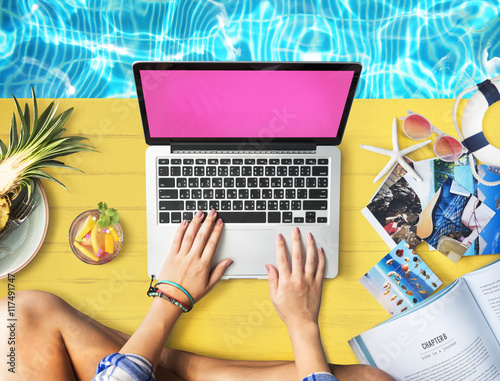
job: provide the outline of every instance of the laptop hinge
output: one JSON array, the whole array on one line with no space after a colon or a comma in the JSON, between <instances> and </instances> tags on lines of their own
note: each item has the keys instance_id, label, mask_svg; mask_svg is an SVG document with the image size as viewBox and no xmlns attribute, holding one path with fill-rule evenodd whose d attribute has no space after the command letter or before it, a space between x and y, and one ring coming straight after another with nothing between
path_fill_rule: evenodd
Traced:
<instances>
[{"instance_id":1,"label":"laptop hinge","mask_svg":"<svg viewBox=\"0 0 500 381\"><path fill-rule=\"evenodd\" d=\"M171 153L197 153L201 152L222 153L230 153L234 152L245 153L272 153L276 152L289 153L314 153L317 147L316 143L306 142L308 143L294 142L272 143L265 143L254 141L255 142L250 141L248 142L226 143L191 142L175 143L171 143Z\"/></svg>"}]
</instances>

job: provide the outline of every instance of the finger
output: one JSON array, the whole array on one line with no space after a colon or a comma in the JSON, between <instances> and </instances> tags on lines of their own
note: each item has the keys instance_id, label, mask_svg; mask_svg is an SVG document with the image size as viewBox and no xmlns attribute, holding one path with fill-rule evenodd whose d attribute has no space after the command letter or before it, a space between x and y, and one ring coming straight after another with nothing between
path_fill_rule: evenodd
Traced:
<instances>
[{"instance_id":1,"label":"finger","mask_svg":"<svg viewBox=\"0 0 500 381\"><path fill-rule=\"evenodd\" d=\"M290 269L284 238L281 234L278 234L276 241L276 248L277 262L278 272L280 276L286 276L290 274Z\"/></svg>"},{"instance_id":2,"label":"finger","mask_svg":"<svg viewBox=\"0 0 500 381\"><path fill-rule=\"evenodd\" d=\"M185 232L188 226L188 222L187 220L183 220L176 230L171 246L170 252L176 254L179 252L183 238Z\"/></svg>"},{"instance_id":3,"label":"finger","mask_svg":"<svg viewBox=\"0 0 500 381\"><path fill-rule=\"evenodd\" d=\"M276 294L279 282L279 276L278 272L275 268L275 267L269 264L265 264L268 274L268 282L270 291L271 299L272 300L274 300L274 297Z\"/></svg>"},{"instance_id":4,"label":"finger","mask_svg":"<svg viewBox=\"0 0 500 381\"><path fill-rule=\"evenodd\" d=\"M317 266L315 277L315 281L322 282L323 280L325 271L326 261L325 253L322 247L319 247L317 251L318 255Z\"/></svg>"},{"instance_id":5,"label":"finger","mask_svg":"<svg viewBox=\"0 0 500 381\"><path fill-rule=\"evenodd\" d=\"M203 220L204 215L203 211L199 210L189 225L184 235L180 249L180 252L188 253L191 248L202 220Z\"/></svg>"},{"instance_id":6,"label":"finger","mask_svg":"<svg viewBox=\"0 0 500 381\"><path fill-rule=\"evenodd\" d=\"M300 274L304 272L303 255L301 240L300 231L298 227L293 229L292 240L292 273L296 273Z\"/></svg>"},{"instance_id":7,"label":"finger","mask_svg":"<svg viewBox=\"0 0 500 381\"><path fill-rule=\"evenodd\" d=\"M316 267L316 254L314 238L312 234L308 233L306 237L306 254L305 269L305 273L307 277L313 278L315 277Z\"/></svg>"},{"instance_id":8,"label":"finger","mask_svg":"<svg viewBox=\"0 0 500 381\"><path fill-rule=\"evenodd\" d=\"M220 217L216 222L205 245L203 249L202 256L206 261L211 262L216 250L217 245L219 241L222 232L223 226L223 222Z\"/></svg>"},{"instance_id":9,"label":"finger","mask_svg":"<svg viewBox=\"0 0 500 381\"><path fill-rule=\"evenodd\" d=\"M226 270L233 262L231 259L226 259L217 264L212 270L209 277L207 289L207 292L211 290L220 279L222 277Z\"/></svg>"},{"instance_id":10,"label":"finger","mask_svg":"<svg viewBox=\"0 0 500 381\"><path fill-rule=\"evenodd\" d=\"M208 214L205 219L205 220L197 232L192 245L191 250L192 253L196 253L197 255L201 255L208 239L214 223L216 216L217 212L213 208Z\"/></svg>"}]
</instances>

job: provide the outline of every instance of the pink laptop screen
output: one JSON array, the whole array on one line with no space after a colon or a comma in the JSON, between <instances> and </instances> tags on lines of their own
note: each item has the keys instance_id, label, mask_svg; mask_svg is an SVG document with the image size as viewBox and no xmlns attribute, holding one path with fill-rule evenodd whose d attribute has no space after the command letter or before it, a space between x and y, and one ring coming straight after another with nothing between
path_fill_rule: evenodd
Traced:
<instances>
[{"instance_id":1,"label":"pink laptop screen","mask_svg":"<svg viewBox=\"0 0 500 381\"><path fill-rule=\"evenodd\" d=\"M222 70L175 70L169 71L141 70L140 74L149 130L151 138L332 138L336 138L355 71L318 71Z\"/></svg>"}]
</instances>

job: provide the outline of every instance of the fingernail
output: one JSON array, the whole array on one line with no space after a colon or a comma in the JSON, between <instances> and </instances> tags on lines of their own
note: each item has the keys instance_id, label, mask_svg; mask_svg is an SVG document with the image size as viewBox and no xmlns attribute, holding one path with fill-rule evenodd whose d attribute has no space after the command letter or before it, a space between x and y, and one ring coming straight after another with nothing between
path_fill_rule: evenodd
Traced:
<instances>
[{"instance_id":1,"label":"fingernail","mask_svg":"<svg viewBox=\"0 0 500 381\"><path fill-rule=\"evenodd\" d=\"M277 238L279 241L283 241L284 238L283 237L281 233L280 232L277 236Z\"/></svg>"},{"instance_id":2,"label":"fingernail","mask_svg":"<svg viewBox=\"0 0 500 381\"><path fill-rule=\"evenodd\" d=\"M233 262L234 261L230 260L228 262L227 261L225 266L226 268L230 266Z\"/></svg>"},{"instance_id":3,"label":"fingernail","mask_svg":"<svg viewBox=\"0 0 500 381\"><path fill-rule=\"evenodd\" d=\"M196 215L196 217L200 218L203 217L204 213L202 210L199 210Z\"/></svg>"},{"instance_id":4,"label":"fingernail","mask_svg":"<svg viewBox=\"0 0 500 381\"><path fill-rule=\"evenodd\" d=\"M216 210L215 209L211 209L209 213L210 216L214 216L216 214Z\"/></svg>"},{"instance_id":5,"label":"fingernail","mask_svg":"<svg viewBox=\"0 0 500 381\"><path fill-rule=\"evenodd\" d=\"M324 254L325 253L323 248L321 247L318 249L320 253Z\"/></svg>"},{"instance_id":6,"label":"fingernail","mask_svg":"<svg viewBox=\"0 0 500 381\"><path fill-rule=\"evenodd\" d=\"M187 220L183 220L181 224L182 226L186 226L188 223L188 221Z\"/></svg>"},{"instance_id":7,"label":"fingernail","mask_svg":"<svg viewBox=\"0 0 500 381\"><path fill-rule=\"evenodd\" d=\"M314 239L313 238L312 233L309 232L307 235L307 239L310 240Z\"/></svg>"},{"instance_id":8,"label":"fingernail","mask_svg":"<svg viewBox=\"0 0 500 381\"><path fill-rule=\"evenodd\" d=\"M300 234L300 231L298 227L295 227L293 231L295 234Z\"/></svg>"},{"instance_id":9,"label":"fingernail","mask_svg":"<svg viewBox=\"0 0 500 381\"><path fill-rule=\"evenodd\" d=\"M266 269L269 274L270 269L270 265L269 264L265 264Z\"/></svg>"},{"instance_id":10,"label":"fingernail","mask_svg":"<svg viewBox=\"0 0 500 381\"><path fill-rule=\"evenodd\" d=\"M222 219L220 218L216 221L216 225L222 225L223 223Z\"/></svg>"}]
</instances>

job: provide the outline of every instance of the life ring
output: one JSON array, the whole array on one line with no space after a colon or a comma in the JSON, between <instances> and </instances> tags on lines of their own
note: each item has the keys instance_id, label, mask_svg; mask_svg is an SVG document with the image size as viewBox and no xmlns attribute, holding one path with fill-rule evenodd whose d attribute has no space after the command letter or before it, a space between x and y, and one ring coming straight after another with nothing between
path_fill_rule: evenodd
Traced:
<instances>
[{"instance_id":1,"label":"life ring","mask_svg":"<svg viewBox=\"0 0 500 381\"><path fill-rule=\"evenodd\" d=\"M476 86L478 90L471 96L464 109L462 119L462 131L464 138L462 143L467 150L486 165L500 167L500 149L493 146L488 142L483 132L482 122L485 114L489 106L500 100L500 82L493 82L490 80L486 80Z\"/></svg>"}]
</instances>

